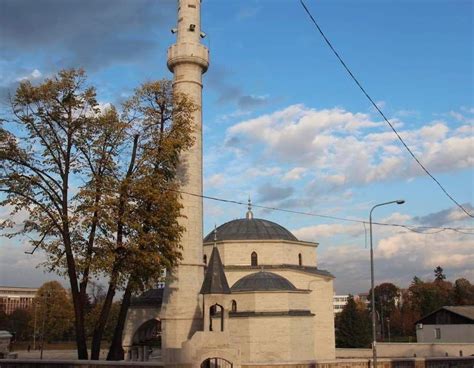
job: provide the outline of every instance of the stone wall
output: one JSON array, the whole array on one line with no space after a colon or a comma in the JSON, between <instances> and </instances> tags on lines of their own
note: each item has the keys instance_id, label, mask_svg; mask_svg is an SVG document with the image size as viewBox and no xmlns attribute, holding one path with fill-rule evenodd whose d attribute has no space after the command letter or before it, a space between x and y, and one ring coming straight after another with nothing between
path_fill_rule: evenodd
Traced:
<instances>
[{"instance_id":1,"label":"stone wall","mask_svg":"<svg viewBox=\"0 0 474 368\"><path fill-rule=\"evenodd\" d=\"M255 251L258 256L258 264L265 265L273 265L286 264L299 265L298 253L302 255L302 264L305 266L317 266L316 243L276 240L244 240L242 241L228 241L218 242L217 245L224 265L245 265L249 266L251 263L251 254ZM209 261L213 246L211 242L204 245L204 253Z\"/></svg>"},{"instance_id":2,"label":"stone wall","mask_svg":"<svg viewBox=\"0 0 474 368\"><path fill-rule=\"evenodd\" d=\"M392 358L407 357L420 357L447 357L457 357L461 355L465 357L467 356L474 355L474 343L389 343L377 343L377 355L380 357ZM372 355L372 349L336 349L336 358L370 358Z\"/></svg>"},{"instance_id":3,"label":"stone wall","mask_svg":"<svg viewBox=\"0 0 474 368\"><path fill-rule=\"evenodd\" d=\"M164 367L156 363L149 363L113 362L107 362L101 361L97 362L85 361L61 361L17 360L0 360L0 368L135 368ZM474 357L456 358L424 358L402 359L380 359L378 362L378 368L472 368L474 365ZM343 360L321 361L317 363L309 364L305 363L288 365L284 364L242 365L241 368L371 368L371 361L367 359L345 359Z\"/></svg>"},{"instance_id":4,"label":"stone wall","mask_svg":"<svg viewBox=\"0 0 474 368\"><path fill-rule=\"evenodd\" d=\"M143 362L138 362L134 363L128 362L116 362L96 361L60 360L33 360L29 359L25 360L7 359L9 360L0 360L0 368L134 368L163 367L157 363Z\"/></svg>"}]
</instances>

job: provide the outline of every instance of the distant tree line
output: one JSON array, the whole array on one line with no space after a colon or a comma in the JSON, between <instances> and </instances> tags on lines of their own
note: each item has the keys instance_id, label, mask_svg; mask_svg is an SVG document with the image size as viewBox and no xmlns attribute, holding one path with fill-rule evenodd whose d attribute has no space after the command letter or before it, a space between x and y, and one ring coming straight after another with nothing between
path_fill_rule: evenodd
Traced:
<instances>
[{"instance_id":1,"label":"distant tree line","mask_svg":"<svg viewBox=\"0 0 474 368\"><path fill-rule=\"evenodd\" d=\"M415 322L424 316L444 306L469 305L474 305L474 285L464 278L457 279L454 283L447 280L442 268L439 266L434 269L434 279L430 281L423 281L415 275L408 289L402 289L391 283L383 283L375 287L374 291L377 326L377 341L416 341ZM372 307L371 302L371 292L369 292L367 304L351 296L343 310L335 317L336 335L336 347L357 348L370 347L372 339L371 314Z\"/></svg>"},{"instance_id":2,"label":"distant tree line","mask_svg":"<svg viewBox=\"0 0 474 368\"><path fill-rule=\"evenodd\" d=\"M57 280L44 283L38 290L32 306L27 309L17 309L8 315L0 311L0 330L9 331L13 336L13 342L28 342L32 347L32 343L35 338L38 349L42 341L49 344L58 342L75 341L74 318L74 312L70 293ZM85 321L86 339L92 339L95 326L98 320L106 296L103 286L91 282L86 298ZM111 341L117 321L120 303L114 302L104 330L104 340Z\"/></svg>"}]
</instances>

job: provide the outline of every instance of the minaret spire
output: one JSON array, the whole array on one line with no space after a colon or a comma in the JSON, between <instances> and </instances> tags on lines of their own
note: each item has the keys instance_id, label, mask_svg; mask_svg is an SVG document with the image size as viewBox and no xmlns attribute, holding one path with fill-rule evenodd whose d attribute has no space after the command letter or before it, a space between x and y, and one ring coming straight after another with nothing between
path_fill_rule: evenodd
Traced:
<instances>
[{"instance_id":1,"label":"minaret spire","mask_svg":"<svg viewBox=\"0 0 474 368\"><path fill-rule=\"evenodd\" d=\"M165 288L164 299L160 317L162 322L163 334L163 352L164 364L171 358L171 349L180 349L183 342L187 341L195 332L202 329L202 305L199 294L203 280L203 209L202 198L198 196L189 196L184 194L182 198L182 207L180 223L186 229L182 236L181 243L182 260L177 268L173 270ZM181 157L181 164L180 177L182 191L202 195L202 76L207 70L209 63L209 53L207 48L199 42L202 36L200 17L201 0L178 0L178 7L177 26L171 31L177 34L177 40L168 50L167 66L173 74L173 93L186 94L198 108L193 114L194 126L193 132L194 144L188 151L183 153Z\"/></svg>"}]
</instances>

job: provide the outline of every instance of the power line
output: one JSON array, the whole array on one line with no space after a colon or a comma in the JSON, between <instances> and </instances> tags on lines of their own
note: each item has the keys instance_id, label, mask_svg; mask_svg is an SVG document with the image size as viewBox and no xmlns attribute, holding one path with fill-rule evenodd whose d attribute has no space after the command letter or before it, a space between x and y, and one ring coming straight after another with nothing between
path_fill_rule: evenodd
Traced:
<instances>
[{"instance_id":1,"label":"power line","mask_svg":"<svg viewBox=\"0 0 474 368\"><path fill-rule=\"evenodd\" d=\"M368 224L368 221L341 217L302 211L286 209L283 208L259 205L252 203L252 207L266 210L282 212L295 214L341 221L357 223ZM474 235L474 233L468 232L470 230L474 230L474 228L465 228L443 227L424 226L416 225L409 225L392 223L372 222L373 225L397 227L404 228L411 231L418 232L413 229L441 230L433 233L449 230L450 231L454 231L468 235ZM220 202L247 206L249 203L228 199L188 192L180 190L168 188L163 188L166 190L178 193L201 198ZM419 231L419 233L429 235L430 233Z\"/></svg>"},{"instance_id":2,"label":"power line","mask_svg":"<svg viewBox=\"0 0 474 368\"><path fill-rule=\"evenodd\" d=\"M373 106L379 113L395 134L407 151L427 175L434 181L450 200L456 204L465 214L474 219L474 215L470 213L455 199L448 192L444 187L429 171L420 161L404 141L398 132L367 92L340 56L324 33L307 7L303 0L299 0L302 6L331 50L356 84Z\"/></svg>"}]
</instances>

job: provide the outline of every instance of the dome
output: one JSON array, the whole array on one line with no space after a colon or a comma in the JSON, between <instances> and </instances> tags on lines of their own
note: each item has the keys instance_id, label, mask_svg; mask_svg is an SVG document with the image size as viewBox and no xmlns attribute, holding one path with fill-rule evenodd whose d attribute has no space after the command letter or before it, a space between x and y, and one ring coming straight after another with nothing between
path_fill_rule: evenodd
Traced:
<instances>
[{"instance_id":1,"label":"dome","mask_svg":"<svg viewBox=\"0 0 474 368\"><path fill-rule=\"evenodd\" d=\"M290 281L283 277L274 273L262 271L255 273L245 276L237 281L235 283L231 288L231 292L242 291L292 291L297 290L296 288Z\"/></svg>"},{"instance_id":2,"label":"dome","mask_svg":"<svg viewBox=\"0 0 474 368\"><path fill-rule=\"evenodd\" d=\"M290 231L278 224L267 220L255 218L245 218L230 221L221 225L215 230L211 232L204 238L204 242L213 242L216 234L216 241L231 240L284 240L297 241L297 239Z\"/></svg>"},{"instance_id":3,"label":"dome","mask_svg":"<svg viewBox=\"0 0 474 368\"><path fill-rule=\"evenodd\" d=\"M137 297L132 298L131 303L132 306L154 306L158 307L161 306L163 299L164 288L157 288L155 289L151 289L146 291L139 296Z\"/></svg>"}]
</instances>

